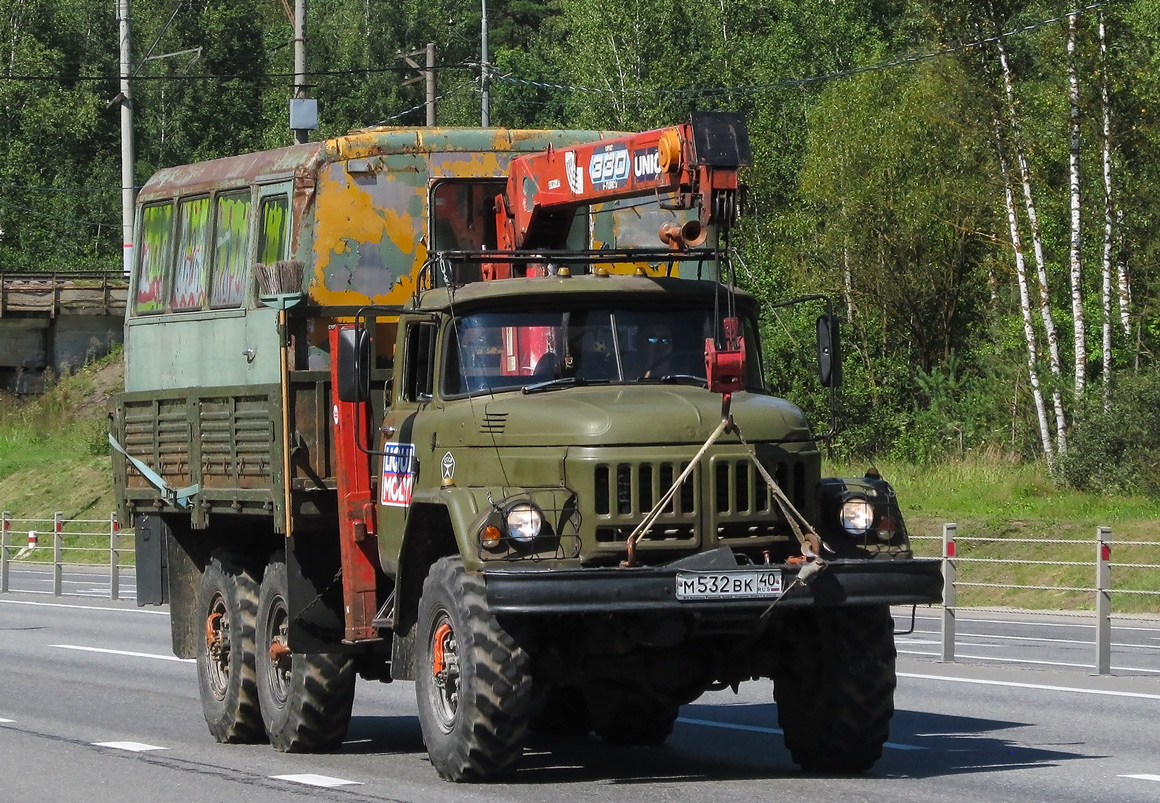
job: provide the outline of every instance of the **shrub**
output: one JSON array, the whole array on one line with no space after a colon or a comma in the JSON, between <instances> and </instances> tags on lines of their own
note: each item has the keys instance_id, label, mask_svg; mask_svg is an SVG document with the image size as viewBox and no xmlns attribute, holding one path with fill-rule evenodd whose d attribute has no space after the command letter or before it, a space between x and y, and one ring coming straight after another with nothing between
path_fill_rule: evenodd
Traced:
<instances>
[{"instance_id":1,"label":"shrub","mask_svg":"<svg viewBox=\"0 0 1160 803\"><path fill-rule=\"evenodd\" d=\"M1068 483L1079 490L1102 492L1117 490L1160 498L1160 372L1151 372L1119 376L1112 389L1107 410L1103 405L1101 394L1094 387L1086 403L1076 415L1066 458L1062 461L1063 476Z\"/></svg>"}]
</instances>

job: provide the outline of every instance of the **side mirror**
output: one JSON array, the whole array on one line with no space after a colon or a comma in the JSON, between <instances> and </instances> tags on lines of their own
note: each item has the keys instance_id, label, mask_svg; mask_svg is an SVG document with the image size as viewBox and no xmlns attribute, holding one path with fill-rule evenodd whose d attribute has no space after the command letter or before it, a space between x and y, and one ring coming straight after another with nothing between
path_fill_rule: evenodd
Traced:
<instances>
[{"instance_id":1,"label":"side mirror","mask_svg":"<svg viewBox=\"0 0 1160 803\"><path fill-rule=\"evenodd\" d=\"M824 314L817 319L817 346L819 378L823 386L835 388L840 387L842 383L842 355L840 339L840 328L838 318L831 314Z\"/></svg>"},{"instance_id":2,"label":"side mirror","mask_svg":"<svg viewBox=\"0 0 1160 803\"><path fill-rule=\"evenodd\" d=\"M361 326L353 328L342 328L338 330L338 345L336 381L338 399L343 402L356 403L368 401L370 390L370 374L371 364L369 332Z\"/></svg>"}]
</instances>

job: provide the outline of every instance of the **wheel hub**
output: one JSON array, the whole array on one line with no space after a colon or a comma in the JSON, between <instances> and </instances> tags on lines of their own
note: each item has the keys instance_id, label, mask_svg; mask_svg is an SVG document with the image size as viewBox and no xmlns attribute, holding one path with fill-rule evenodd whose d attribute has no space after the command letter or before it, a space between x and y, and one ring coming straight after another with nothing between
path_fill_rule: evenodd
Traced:
<instances>
[{"instance_id":1,"label":"wheel hub","mask_svg":"<svg viewBox=\"0 0 1160 803\"><path fill-rule=\"evenodd\" d=\"M460 696L460 670L457 640L450 622L445 617L434 629L431 639L432 673L434 677L433 700L437 714L444 727L449 729L454 720L458 707Z\"/></svg>"},{"instance_id":2,"label":"wheel hub","mask_svg":"<svg viewBox=\"0 0 1160 803\"><path fill-rule=\"evenodd\" d=\"M229 617L224 598L217 594L212 602L205 623L205 628L208 662L208 677L210 689L216 699L224 700L229 683L230 663Z\"/></svg>"}]
</instances>

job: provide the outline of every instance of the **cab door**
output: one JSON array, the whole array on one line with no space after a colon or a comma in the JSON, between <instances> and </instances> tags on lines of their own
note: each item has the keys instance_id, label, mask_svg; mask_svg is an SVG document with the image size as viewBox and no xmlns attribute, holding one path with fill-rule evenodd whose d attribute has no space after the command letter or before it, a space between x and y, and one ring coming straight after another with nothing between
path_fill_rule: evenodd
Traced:
<instances>
[{"instance_id":1,"label":"cab door","mask_svg":"<svg viewBox=\"0 0 1160 803\"><path fill-rule=\"evenodd\" d=\"M420 479L438 484L439 472L431 438L421 439L414 426L420 414L433 404L435 358L438 324L432 317L404 318L400 321L397 350L402 356L397 365L391 402L382 422L383 439L378 474L378 506L381 561L384 571L391 575L397 574L397 563L416 484Z\"/></svg>"}]
</instances>

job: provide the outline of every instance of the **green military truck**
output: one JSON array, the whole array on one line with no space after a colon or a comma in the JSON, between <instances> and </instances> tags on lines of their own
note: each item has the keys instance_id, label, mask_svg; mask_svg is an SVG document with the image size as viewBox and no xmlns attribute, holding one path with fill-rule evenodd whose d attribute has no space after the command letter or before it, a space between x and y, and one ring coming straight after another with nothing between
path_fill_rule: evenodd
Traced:
<instances>
[{"instance_id":1,"label":"green military truck","mask_svg":"<svg viewBox=\"0 0 1160 803\"><path fill-rule=\"evenodd\" d=\"M702 114L681 125L643 133L378 128L308 145L161 170L138 195L136 260L126 321L126 389L114 403L110 429L120 515L136 524L139 604L169 603L174 654L196 660L205 720L219 742L269 741L283 752L338 748L351 715L356 679L414 681L424 742L438 774L453 781L490 780L515 767L527 733L594 734L612 743L659 744L671 733L679 707L709 690L770 677L781 729L794 761L809 770L862 771L874 765L888 736L895 684L892 604L935 603L942 593L939 563L914 558L893 488L876 474L850 479L823 478L816 439L799 409L767 391L755 301L730 282L728 232L737 214L738 170L749 158L744 122L734 115ZM840 381L840 351L832 315L818 321L822 384Z\"/></svg>"}]
</instances>

